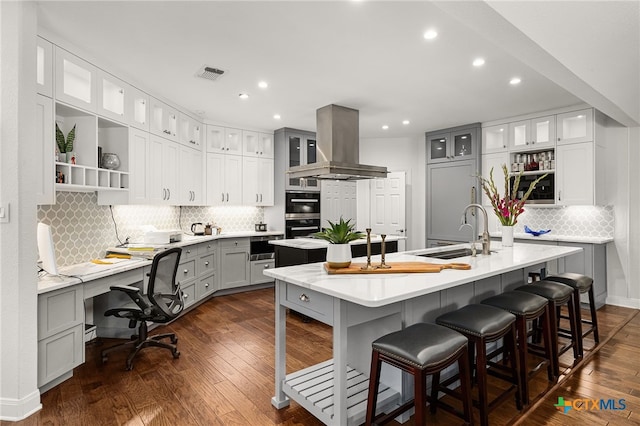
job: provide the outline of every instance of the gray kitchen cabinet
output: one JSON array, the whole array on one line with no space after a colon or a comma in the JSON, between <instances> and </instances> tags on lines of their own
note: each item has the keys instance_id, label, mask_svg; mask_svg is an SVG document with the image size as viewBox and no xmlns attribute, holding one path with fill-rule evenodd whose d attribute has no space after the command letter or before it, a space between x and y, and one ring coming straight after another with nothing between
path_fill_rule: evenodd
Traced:
<instances>
[{"instance_id":1,"label":"gray kitchen cabinet","mask_svg":"<svg viewBox=\"0 0 640 426\"><path fill-rule=\"evenodd\" d=\"M440 163L445 163L453 161L461 161L479 158L478 152L480 147L478 140L481 130L479 123L469 125L456 127L433 132L426 133L426 144L427 164Z\"/></svg>"},{"instance_id":2,"label":"gray kitchen cabinet","mask_svg":"<svg viewBox=\"0 0 640 426\"><path fill-rule=\"evenodd\" d=\"M455 242L468 242L472 240L472 231L467 227L460 229L462 215L466 206L472 203L478 203L480 194L477 177L478 167L476 159L449 163L431 164L427 166L427 198L426 215L427 247L434 240ZM476 220L479 214L476 210L469 212L467 216L468 222L473 225L477 235L482 231L477 228L476 223L483 223Z\"/></svg>"},{"instance_id":3,"label":"gray kitchen cabinet","mask_svg":"<svg viewBox=\"0 0 640 426\"><path fill-rule=\"evenodd\" d=\"M314 163L317 161L317 156L316 137L315 133L306 131L287 128L283 128L275 131L274 137L276 145L284 142L286 153L286 169L292 167ZM285 176L285 190L304 190L315 191L320 190L320 182L318 179L304 178L299 178L291 179Z\"/></svg>"},{"instance_id":4,"label":"gray kitchen cabinet","mask_svg":"<svg viewBox=\"0 0 640 426\"><path fill-rule=\"evenodd\" d=\"M250 284L257 284L269 282L273 282L273 278L265 276L263 273L264 270L271 269L275 267L275 259L267 259L265 260L253 261L250 266L251 270L250 275L251 279Z\"/></svg>"},{"instance_id":5,"label":"gray kitchen cabinet","mask_svg":"<svg viewBox=\"0 0 640 426\"><path fill-rule=\"evenodd\" d=\"M250 285L251 281L250 258L250 245L249 238L229 238L220 240L220 280L219 289L229 289L243 286Z\"/></svg>"},{"instance_id":6,"label":"gray kitchen cabinet","mask_svg":"<svg viewBox=\"0 0 640 426\"><path fill-rule=\"evenodd\" d=\"M84 362L84 303L82 286L74 286L38 295L38 385L41 390L48 389L63 380L71 376L74 368Z\"/></svg>"},{"instance_id":7,"label":"gray kitchen cabinet","mask_svg":"<svg viewBox=\"0 0 640 426\"><path fill-rule=\"evenodd\" d=\"M593 279L593 287L596 306L598 308L602 307L605 303L607 294L606 275L606 246L602 244L570 243L568 242L559 242L558 245L583 248L582 252L558 260L558 273L569 272L583 274L589 276ZM583 304L588 303L588 294L583 294L580 299Z\"/></svg>"}]
</instances>

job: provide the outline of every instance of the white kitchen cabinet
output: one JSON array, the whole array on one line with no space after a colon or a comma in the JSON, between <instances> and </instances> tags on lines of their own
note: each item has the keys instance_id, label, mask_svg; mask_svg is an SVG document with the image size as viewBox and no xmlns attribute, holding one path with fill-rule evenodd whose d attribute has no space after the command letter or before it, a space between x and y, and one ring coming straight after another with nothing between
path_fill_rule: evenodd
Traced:
<instances>
[{"instance_id":1,"label":"white kitchen cabinet","mask_svg":"<svg viewBox=\"0 0 640 426\"><path fill-rule=\"evenodd\" d=\"M178 198L180 205L202 205L204 200L203 188L202 155L200 149L195 149L184 146L180 148L180 171L179 194Z\"/></svg>"},{"instance_id":2,"label":"white kitchen cabinet","mask_svg":"<svg viewBox=\"0 0 640 426\"><path fill-rule=\"evenodd\" d=\"M251 283L250 272L250 247L249 238L234 238L232 239L223 239L219 241L220 247L220 289L229 289L248 285Z\"/></svg>"},{"instance_id":3,"label":"white kitchen cabinet","mask_svg":"<svg viewBox=\"0 0 640 426\"><path fill-rule=\"evenodd\" d=\"M477 139L477 127L472 127L468 128L454 128L436 132L431 132L426 134L427 150L427 163L430 164L455 161L463 160L476 159L478 146Z\"/></svg>"},{"instance_id":4,"label":"white kitchen cabinet","mask_svg":"<svg viewBox=\"0 0 640 426\"><path fill-rule=\"evenodd\" d=\"M218 126L206 125L207 141L207 153L219 153L237 155L242 155L243 149L242 131L243 130Z\"/></svg>"},{"instance_id":5,"label":"white kitchen cabinet","mask_svg":"<svg viewBox=\"0 0 640 426\"><path fill-rule=\"evenodd\" d=\"M233 155L217 154L207 153L206 178L207 205L241 205L243 198L242 192L243 168L243 158L239 155Z\"/></svg>"},{"instance_id":6,"label":"white kitchen cabinet","mask_svg":"<svg viewBox=\"0 0 640 426\"><path fill-rule=\"evenodd\" d=\"M96 95L97 89L97 68L85 61L63 49L55 46L55 99L91 112L96 112L97 97Z\"/></svg>"},{"instance_id":7,"label":"white kitchen cabinet","mask_svg":"<svg viewBox=\"0 0 640 426\"><path fill-rule=\"evenodd\" d=\"M243 156L273 158L273 153L274 149L273 142L273 135L251 131L242 131L243 145Z\"/></svg>"},{"instance_id":8,"label":"white kitchen cabinet","mask_svg":"<svg viewBox=\"0 0 640 426\"><path fill-rule=\"evenodd\" d=\"M30 166L38 175L37 181L36 201L39 205L50 204L55 204L55 174L54 170L55 156L53 100L38 93L36 96L36 118L35 122L36 130L36 136L38 143L38 153L33 157L34 163Z\"/></svg>"},{"instance_id":9,"label":"white kitchen cabinet","mask_svg":"<svg viewBox=\"0 0 640 426\"><path fill-rule=\"evenodd\" d=\"M180 202L180 196L178 188L179 145L170 140L151 135L149 146L147 180L147 186L148 202L155 204L161 204L178 205Z\"/></svg>"},{"instance_id":10,"label":"white kitchen cabinet","mask_svg":"<svg viewBox=\"0 0 640 426\"><path fill-rule=\"evenodd\" d=\"M481 173L482 177L488 180L490 177L491 170L493 169L493 179L500 193L504 192L503 186L504 178L502 167L504 163L509 169L509 155L506 151L501 153L483 154L482 156ZM477 191L482 192L482 205L487 206L491 206L491 202L484 192L479 181Z\"/></svg>"},{"instance_id":11,"label":"white kitchen cabinet","mask_svg":"<svg viewBox=\"0 0 640 426\"><path fill-rule=\"evenodd\" d=\"M253 157L243 157L243 205L264 206L273 206L274 200L274 159Z\"/></svg>"},{"instance_id":12,"label":"white kitchen cabinet","mask_svg":"<svg viewBox=\"0 0 640 426\"><path fill-rule=\"evenodd\" d=\"M557 205L594 205L595 201L595 179L594 146L592 142L579 143L564 145L558 145L556 149L556 181L555 179L556 192L555 196Z\"/></svg>"},{"instance_id":13,"label":"white kitchen cabinet","mask_svg":"<svg viewBox=\"0 0 640 426\"><path fill-rule=\"evenodd\" d=\"M149 191L152 185L147 185L147 178L149 167L149 163L151 159L149 155L150 143L150 133L133 128L129 128L129 155L131 167L130 170L129 204L145 204L151 202Z\"/></svg>"},{"instance_id":14,"label":"white kitchen cabinet","mask_svg":"<svg viewBox=\"0 0 640 426\"><path fill-rule=\"evenodd\" d=\"M53 44L50 42L40 37L37 37L36 42L36 78L37 92L48 97L53 97Z\"/></svg>"},{"instance_id":15,"label":"white kitchen cabinet","mask_svg":"<svg viewBox=\"0 0 640 426\"><path fill-rule=\"evenodd\" d=\"M101 115L123 123L127 121L125 114L125 98L130 87L128 84L110 74L98 69L97 72L97 80L98 84L97 91L97 113Z\"/></svg>"},{"instance_id":16,"label":"white kitchen cabinet","mask_svg":"<svg viewBox=\"0 0 640 426\"><path fill-rule=\"evenodd\" d=\"M511 149L522 151L530 149L543 149L555 146L555 117L554 115L519 121L509 123L509 144Z\"/></svg>"},{"instance_id":17,"label":"white kitchen cabinet","mask_svg":"<svg viewBox=\"0 0 640 426\"><path fill-rule=\"evenodd\" d=\"M482 128L482 153L485 154L500 152L506 152L508 148L509 123L505 123Z\"/></svg>"},{"instance_id":18,"label":"white kitchen cabinet","mask_svg":"<svg viewBox=\"0 0 640 426\"><path fill-rule=\"evenodd\" d=\"M177 127L178 123L178 111L160 100L150 97L150 132L173 141L178 141Z\"/></svg>"},{"instance_id":19,"label":"white kitchen cabinet","mask_svg":"<svg viewBox=\"0 0 640 426\"><path fill-rule=\"evenodd\" d=\"M202 132L203 127L202 123L183 113L180 113L178 126L179 136L179 141L181 144L197 148L201 147L203 130Z\"/></svg>"},{"instance_id":20,"label":"white kitchen cabinet","mask_svg":"<svg viewBox=\"0 0 640 426\"><path fill-rule=\"evenodd\" d=\"M210 125L206 125L206 151L209 153L225 153L225 131L224 127Z\"/></svg>"},{"instance_id":21,"label":"white kitchen cabinet","mask_svg":"<svg viewBox=\"0 0 640 426\"><path fill-rule=\"evenodd\" d=\"M557 131L557 144L560 145L584 142L593 141L593 109L585 109L577 111L560 114L556 115Z\"/></svg>"},{"instance_id":22,"label":"white kitchen cabinet","mask_svg":"<svg viewBox=\"0 0 640 426\"><path fill-rule=\"evenodd\" d=\"M150 106L149 95L142 91L132 86L130 86L128 91L125 94L125 115L128 125L142 130L149 131L150 125Z\"/></svg>"},{"instance_id":23,"label":"white kitchen cabinet","mask_svg":"<svg viewBox=\"0 0 640 426\"><path fill-rule=\"evenodd\" d=\"M230 128L225 128L224 146L226 154L241 155L243 150L242 137L242 130L238 129Z\"/></svg>"}]
</instances>

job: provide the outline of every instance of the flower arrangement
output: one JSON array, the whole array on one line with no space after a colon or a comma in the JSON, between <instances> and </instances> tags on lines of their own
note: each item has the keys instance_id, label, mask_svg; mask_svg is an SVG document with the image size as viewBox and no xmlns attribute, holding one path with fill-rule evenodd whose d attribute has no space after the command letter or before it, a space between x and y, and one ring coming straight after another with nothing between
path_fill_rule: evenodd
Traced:
<instances>
[{"instance_id":1,"label":"flower arrangement","mask_svg":"<svg viewBox=\"0 0 640 426\"><path fill-rule=\"evenodd\" d=\"M512 188L509 187L509 172L507 167L504 163L502 167L504 175L504 197L501 198L493 179L493 168L490 170L489 179L479 176L484 191L490 201L495 213L503 226L514 226L517 222L518 216L524 212L524 205L533 190L540 181L548 175L546 174L541 176L531 183L527 191L520 200L516 196L520 181L523 171L516 175Z\"/></svg>"}]
</instances>

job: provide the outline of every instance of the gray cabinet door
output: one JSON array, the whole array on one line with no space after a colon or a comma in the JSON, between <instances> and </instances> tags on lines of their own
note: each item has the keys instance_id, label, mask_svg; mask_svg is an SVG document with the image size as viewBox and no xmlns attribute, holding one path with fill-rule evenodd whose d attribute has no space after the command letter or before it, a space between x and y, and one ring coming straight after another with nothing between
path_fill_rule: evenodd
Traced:
<instances>
[{"instance_id":1,"label":"gray cabinet door","mask_svg":"<svg viewBox=\"0 0 640 426\"><path fill-rule=\"evenodd\" d=\"M221 270L220 289L226 289L249 285L250 281L249 247L245 246L246 247L228 248L221 248Z\"/></svg>"},{"instance_id":2,"label":"gray cabinet door","mask_svg":"<svg viewBox=\"0 0 640 426\"><path fill-rule=\"evenodd\" d=\"M480 191L477 186L477 177L478 172L476 161L469 160L438 164L427 165L427 196L426 217L427 240L439 240L463 242L468 242L472 240L472 233L468 226L460 229L462 215L466 206L472 202L478 203ZM483 231L477 228L476 223L483 223L476 220L479 214L476 210L467 214L468 222L473 225L477 235Z\"/></svg>"}]
</instances>

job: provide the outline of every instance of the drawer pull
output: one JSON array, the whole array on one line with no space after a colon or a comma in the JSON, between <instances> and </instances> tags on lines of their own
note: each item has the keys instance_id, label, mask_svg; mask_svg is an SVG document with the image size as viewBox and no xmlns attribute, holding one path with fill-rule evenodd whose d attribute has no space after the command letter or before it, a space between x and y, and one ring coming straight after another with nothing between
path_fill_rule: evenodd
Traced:
<instances>
[{"instance_id":1,"label":"drawer pull","mask_svg":"<svg viewBox=\"0 0 640 426\"><path fill-rule=\"evenodd\" d=\"M266 269L270 267L270 265L268 264L264 264L264 268Z\"/></svg>"},{"instance_id":2,"label":"drawer pull","mask_svg":"<svg viewBox=\"0 0 640 426\"><path fill-rule=\"evenodd\" d=\"M186 293L184 293L183 296L184 299L187 299L189 295Z\"/></svg>"},{"instance_id":3,"label":"drawer pull","mask_svg":"<svg viewBox=\"0 0 640 426\"><path fill-rule=\"evenodd\" d=\"M209 287L209 283L205 283L205 288L208 288Z\"/></svg>"},{"instance_id":4,"label":"drawer pull","mask_svg":"<svg viewBox=\"0 0 640 426\"><path fill-rule=\"evenodd\" d=\"M299 296L299 300L303 302L309 302L310 300L310 298L304 293Z\"/></svg>"},{"instance_id":5,"label":"drawer pull","mask_svg":"<svg viewBox=\"0 0 640 426\"><path fill-rule=\"evenodd\" d=\"M188 269L184 269L183 273L186 274L188 274L189 270Z\"/></svg>"},{"instance_id":6,"label":"drawer pull","mask_svg":"<svg viewBox=\"0 0 640 426\"><path fill-rule=\"evenodd\" d=\"M206 261L205 264L205 266L209 266L209 261Z\"/></svg>"}]
</instances>

